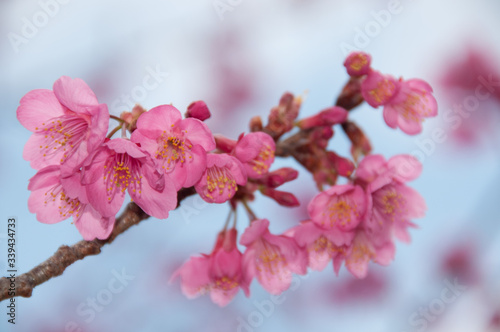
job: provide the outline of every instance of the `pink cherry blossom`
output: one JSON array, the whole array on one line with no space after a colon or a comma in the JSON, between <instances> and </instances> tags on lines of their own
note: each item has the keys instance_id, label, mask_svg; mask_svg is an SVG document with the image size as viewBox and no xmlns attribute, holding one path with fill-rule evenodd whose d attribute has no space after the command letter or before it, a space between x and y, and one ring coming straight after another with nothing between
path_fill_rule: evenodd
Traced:
<instances>
[{"instance_id":1,"label":"pink cherry blossom","mask_svg":"<svg viewBox=\"0 0 500 332\"><path fill-rule=\"evenodd\" d=\"M345 263L348 270L356 277L361 279L365 278L368 272L368 265L370 261L386 266L394 259L395 251L395 246L387 228L371 234L362 230L358 230L354 239L351 250L347 254L345 258Z\"/></svg>"},{"instance_id":2,"label":"pink cherry blossom","mask_svg":"<svg viewBox=\"0 0 500 332\"><path fill-rule=\"evenodd\" d=\"M249 288L250 280L245 279L242 263L242 255L237 248L236 243L237 232L235 228L220 233L213 251L210 255L204 255L200 257L192 257L172 275L171 281L179 277L181 278L181 288L184 294L190 298L209 293L212 301L222 307L226 305L235 297L240 287L248 298L249 294Z\"/></svg>"},{"instance_id":3,"label":"pink cherry blossom","mask_svg":"<svg viewBox=\"0 0 500 332\"><path fill-rule=\"evenodd\" d=\"M314 222L307 221L296 227L286 233L292 235L299 246L306 248L308 255L309 267L313 270L320 271L324 269L330 260L333 260L334 271L338 275L342 262L349 249L355 234L353 231L342 231L336 228L330 229L325 229L317 226Z\"/></svg>"},{"instance_id":4,"label":"pink cherry blossom","mask_svg":"<svg viewBox=\"0 0 500 332\"><path fill-rule=\"evenodd\" d=\"M371 61L372 59L370 55L366 53L362 52L354 52L349 54L344 63L344 65L347 69L347 73L351 76L360 76L368 74L370 70Z\"/></svg>"},{"instance_id":5,"label":"pink cherry blossom","mask_svg":"<svg viewBox=\"0 0 500 332\"><path fill-rule=\"evenodd\" d=\"M394 156L386 162L384 158L380 155L372 155L364 158L359 165L356 174L356 181L366 187L367 197L367 211L364 223L364 226L372 231L386 227L388 224L392 229L394 235L403 241L408 242L410 239L406 228L415 226L410 220L414 218L420 218L425 215L426 205L424 199L413 189L404 184L418 177L423 166L413 157L408 155L402 155Z\"/></svg>"},{"instance_id":6,"label":"pink cherry blossom","mask_svg":"<svg viewBox=\"0 0 500 332\"><path fill-rule=\"evenodd\" d=\"M314 197L311 201L308 207L309 214L313 222L326 229L338 228L345 231L353 229L359 224L364 216L366 208L366 200L364 192L362 188L356 185L347 184L345 185L336 185Z\"/></svg>"},{"instance_id":7,"label":"pink cherry blossom","mask_svg":"<svg viewBox=\"0 0 500 332\"><path fill-rule=\"evenodd\" d=\"M259 282L266 290L272 294L279 294L289 288L292 280L292 273L305 274L307 270L307 254L297 244L294 239L283 235L277 236L270 233L268 229L270 222L266 219L262 219L253 221L243 234L240 240L240 244L248 247L243 256L243 262L244 268L247 273L247 279L252 279L255 275Z\"/></svg>"},{"instance_id":8,"label":"pink cherry blossom","mask_svg":"<svg viewBox=\"0 0 500 332\"><path fill-rule=\"evenodd\" d=\"M427 82L419 79L412 79L405 81L400 80L400 88L393 98L385 104L383 114L386 124L390 127L394 129L398 127L404 132L410 135L419 134L422 130L422 123L425 118L437 116L437 103L432 94L433 90Z\"/></svg>"},{"instance_id":9,"label":"pink cherry blossom","mask_svg":"<svg viewBox=\"0 0 500 332\"><path fill-rule=\"evenodd\" d=\"M243 164L246 170L248 177L258 179L265 175L268 171L270 166L274 161L275 143L271 136L262 132L257 132L253 133L250 133L242 137L235 146L234 153L235 157L239 159Z\"/></svg>"},{"instance_id":10,"label":"pink cherry blossom","mask_svg":"<svg viewBox=\"0 0 500 332\"><path fill-rule=\"evenodd\" d=\"M387 104L396 94L400 88L400 83L393 77L389 75L385 75L379 72L380 71L371 70L363 81L361 85L361 92L364 99L368 104L375 108L379 106Z\"/></svg>"},{"instance_id":11,"label":"pink cherry blossom","mask_svg":"<svg viewBox=\"0 0 500 332\"><path fill-rule=\"evenodd\" d=\"M235 194L238 189L237 185L245 185L247 181L246 171L240 161L234 157L226 154L207 154L207 166L200 180L195 185L196 192L206 201L212 203L222 203L231 199Z\"/></svg>"},{"instance_id":12,"label":"pink cherry blossom","mask_svg":"<svg viewBox=\"0 0 500 332\"><path fill-rule=\"evenodd\" d=\"M104 141L108 127L109 113L106 104L99 104L94 93L81 79L73 79L63 76L54 83L53 90L41 89L31 91L23 97L17 110L17 118L24 127L33 132L24 149L23 154L24 159L30 161L31 167L38 170L46 166L63 164L62 171L67 175L79 168L87 156L91 153Z\"/></svg>"},{"instance_id":13,"label":"pink cherry blossom","mask_svg":"<svg viewBox=\"0 0 500 332\"><path fill-rule=\"evenodd\" d=\"M206 167L206 152L215 149L215 141L209 129L204 123L199 120L194 118L182 119L181 113L174 107L169 105L161 105L150 110L140 116L137 122L137 128L130 137L132 141L140 144L142 148L152 156L162 171L169 175L174 182L177 190L183 187L190 187L198 182Z\"/></svg>"},{"instance_id":14,"label":"pink cherry blossom","mask_svg":"<svg viewBox=\"0 0 500 332\"><path fill-rule=\"evenodd\" d=\"M95 210L89 203L85 189L80 182L80 172L75 172L72 176L65 178L61 178L61 173L60 166L52 165L54 166L48 166L37 172L35 176L31 178L28 188L32 192L28 201L29 212L36 213L37 220L43 223L50 224L56 223L66 219L72 216L76 227L85 240L102 239L106 239L112 231L115 220L114 216L104 217Z\"/></svg>"},{"instance_id":15,"label":"pink cherry blossom","mask_svg":"<svg viewBox=\"0 0 500 332\"><path fill-rule=\"evenodd\" d=\"M116 214L122 206L127 189L132 198L147 214L160 219L167 218L170 210L174 209L177 204L177 192L171 179L157 170L151 157L134 143L125 138L116 138L105 143L86 164L84 169L85 173L83 180L86 186L90 203L104 216L111 216Z\"/></svg>"}]
</instances>

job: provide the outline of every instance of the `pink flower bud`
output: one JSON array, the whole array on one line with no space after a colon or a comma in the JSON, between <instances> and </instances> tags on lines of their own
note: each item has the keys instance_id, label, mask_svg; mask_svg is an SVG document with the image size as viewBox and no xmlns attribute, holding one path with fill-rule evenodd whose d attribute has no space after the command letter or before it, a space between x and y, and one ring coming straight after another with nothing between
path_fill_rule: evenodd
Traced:
<instances>
[{"instance_id":1,"label":"pink flower bud","mask_svg":"<svg viewBox=\"0 0 500 332\"><path fill-rule=\"evenodd\" d=\"M362 52L353 52L345 59L344 66L346 67L347 71L350 76L359 76L366 75L370 72L371 57L369 54Z\"/></svg>"},{"instance_id":2,"label":"pink flower bud","mask_svg":"<svg viewBox=\"0 0 500 332\"><path fill-rule=\"evenodd\" d=\"M294 122L297 117L302 101L300 97L295 97L290 93L285 93L281 98L278 106L272 108L269 117L269 122L265 129L275 140L285 133L293 129Z\"/></svg>"},{"instance_id":3,"label":"pink flower bud","mask_svg":"<svg viewBox=\"0 0 500 332\"><path fill-rule=\"evenodd\" d=\"M201 121L205 121L206 119L210 118L211 114L205 102L201 101L197 101L190 104L187 109L185 116L187 118L192 117L190 118L195 118Z\"/></svg>"},{"instance_id":4,"label":"pink flower bud","mask_svg":"<svg viewBox=\"0 0 500 332\"><path fill-rule=\"evenodd\" d=\"M127 129L131 132L132 132L137 128L136 124L138 119L141 115L142 114L146 112L146 108L145 110L141 105L137 104L133 107L132 112L126 112L126 111L121 113L120 118L124 120L127 125Z\"/></svg>"},{"instance_id":5,"label":"pink flower bud","mask_svg":"<svg viewBox=\"0 0 500 332\"><path fill-rule=\"evenodd\" d=\"M269 173L260 181L269 187L274 188L278 187L285 183L293 180L298 177L298 171L287 167L285 167Z\"/></svg>"},{"instance_id":6,"label":"pink flower bud","mask_svg":"<svg viewBox=\"0 0 500 332\"><path fill-rule=\"evenodd\" d=\"M251 118L249 126L251 132L256 132L261 131L263 130L263 126L261 117L259 116L255 116Z\"/></svg>"},{"instance_id":7,"label":"pink flower bud","mask_svg":"<svg viewBox=\"0 0 500 332\"><path fill-rule=\"evenodd\" d=\"M369 140L362 130L353 122L348 121L344 123L343 122L342 127L352 144L351 153L355 162L358 160L361 155L367 155L371 152L372 148Z\"/></svg>"},{"instance_id":8,"label":"pink flower bud","mask_svg":"<svg viewBox=\"0 0 500 332\"><path fill-rule=\"evenodd\" d=\"M228 138L222 135L218 134L214 135L214 136L217 149L218 149L225 153L231 153L234 149L236 147L237 141Z\"/></svg>"},{"instance_id":9,"label":"pink flower bud","mask_svg":"<svg viewBox=\"0 0 500 332\"><path fill-rule=\"evenodd\" d=\"M269 197L273 199L279 204L283 206L289 207L293 207L300 206L300 202L298 200L292 193L281 191L276 190L271 188L266 187L261 189L261 193L264 195Z\"/></svg>"},{"instance_id":10,"label":"pink flower bud","mask_svg":"<svg viewBox=\"0 0 500 332\"><path fill-rule=\"evenodd\" d=\"M338 174L345 177L349 177L353 172L355 168L353 162L348 159L342 157L331 151L327 151L327 156L329 160Z\"/></svg>"},{"instance_id":11,"label":"pink flower bud","mask_svg":"<svg viewBox=\"0 0 500 332\"><path fill-rule=\"evenodd\" d=\"M361 93L361 87L362 77L351 77L342 90L338 98L337 97L336 105L342 107L347 110L351 110L363 103L364 99Z\"/></svg>"},{"instance_id":12,"label":"pink flower bud","mask_svg":"<svg viewBox=\"0 0 500 332\"><path fill-rule=\"evenodd\" d=\"M347 118L348 114L346 110L341 107L333 106L322 111L315 115L301 120L297 124L299 128L303 129L307 129L319 126L331 126L340 123L344 122Z\"/></svg>"}]
</instances>

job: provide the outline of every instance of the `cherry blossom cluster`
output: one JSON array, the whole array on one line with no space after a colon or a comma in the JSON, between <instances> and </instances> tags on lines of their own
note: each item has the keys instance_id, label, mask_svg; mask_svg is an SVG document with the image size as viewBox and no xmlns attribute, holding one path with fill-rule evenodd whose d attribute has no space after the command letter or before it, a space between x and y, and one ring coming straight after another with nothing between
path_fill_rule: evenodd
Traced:
<instances>
[{"instance_id":1,"label":"cherry blossom cluster","mask_svg":"<svg viewBox=\"0 0 500 332\"><path fill-rule=\"evenodd\" d=\"M398 127L407 134L412 135L419 134L422 130L422 122L429 117L433 117L437 115L437 104L435 99L432 95L432 88L427 82L417 79L403 80L401 77L398 81L390 75L380 73L380 72L371 68L371 56L362 52L359 52L349 55L344 64L349 75L362 78L361 88L361 92L364 99L369 105L375 108L383 106L383 116L386 123L389 127L394 128Z\"/></svg>"},{"instance_id":2,"label":"cherry blossom cluster","mask_svg":"<svg viewBox=\"0 0 500 332\"><path fill-rule=\"evenodd\" d=\"M54 83L53 90L32 90L21 99L17 114L20 123L32 133L22 155L37 172L30 180L28 208L40 222L51 224L73 217L74 224L85 240L106 239L112 232L116 216L127 195L148 215L164 220L178 205L178 191L189 189L209 203L229 203L231 212L210 253L192 257L174 273L172 279L180 278L183 292L191 298L208 292L212 300L222 306L227 305L240 289L248 296L251 282L255 279L270 293L279 294L289 288L294 274L306 274L308 269L321 270L331 261L337 275L342 264L356 277L365 278L370 261L384 265L390 264L395 254L395 238L409 243L408 228L413 227L412 219L423 217L426 209L424 199L406 183L420 176L422 165L410 155L397 155L387 160L381 155L372 154L369 139L355 123L349 120L349 112L364 101L373 107L384 106L384 119L390 128L399 127L410 135L421 131L423 118L437 115L437 105L429 85L421 80L398 80L371 69L371 56L358 51L350 55L344 64L351 78L342 91L335 105L306 118L298 119L302 99L287 92L270 112L267 125L258 116L250 119L250 133L243 133L235 140L211 132L205 122L211 115L207 105L201 101L191 103L184 116L172 105L160 105L147 111L138 105L119 117L110 115L105 104L100 104L91 89L81 80L63 76ZM298 170L288 167L271 170L275 157L292 157L311 174L320 192L310 202L308 206L309 219L278 236L269 231L270 221L256 216L249 205L259 192L283 206L293 207L301 205L293 193L277 190L280 186L297 178ZM335 133L334 126L340 126L352 143L352 160L327 149ZM250 223L238 237L236 210L241 205L247 212ZM110 118L120 123L108 133ZM337 184L340 176L345 184ZM235 222L229 227L232 214ZM121 137L112 137L120 131Z\"/></svg>"}]
</instances>

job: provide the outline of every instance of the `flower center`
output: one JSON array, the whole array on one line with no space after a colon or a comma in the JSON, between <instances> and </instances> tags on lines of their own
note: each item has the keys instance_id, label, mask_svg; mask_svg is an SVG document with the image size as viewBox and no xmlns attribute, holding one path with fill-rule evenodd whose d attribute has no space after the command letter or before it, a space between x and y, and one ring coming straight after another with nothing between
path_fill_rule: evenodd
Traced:
<instances>
[{"instance_id":1,"label":"flower center","mask_svg":"<svg viewBox=\"0 0 500 332\"><path fill-rule=\"evenodd\" d=\"M280 265L286 266L287 264L285 259L276 247L272 245L267 244L266 242L262 241L263 249L260 253L258 260L261 264L257 264L257 270L261 273L263 268L267 273L274 275L276 271L280 271Z\"/></svg>"},{"instance_id":2,"label":"flower center","mask_svg":"<svg viewBox=\"0 0 500 332\"><path fill-rule=\"evenodd\" d=\"M82 206L81 202L76 198L71 198L66 195L61 185L56 185L49 190L45 194L45 199L44 204L48 204L51 202L55 202L57 201L59 212L61 216L66 217L75 214L75 217L79 217Z\"/></svg>"},{"instance_id":3,"label":"flower center","mask_svg":"<svg viewBox=\"0 0 500 332\"><path fill-rule=\"evenodd\" d=\"M370 91L369 92L370 95L375 99L377 103L384 103L390 99L393 95L394 94L395 86L393 82L388 80L389 79L385 79L377 83L377 87Z\"/></svg>"},{"instance_id":4,"label":"flower center","mask_svg":"<svg viewBox=\"0 0 500 332\"><path fill-rule=\"evenodd\" d=\"M390 187L388 188L382 189L380 193L377 192L376 199L377 205L380 211L391 218L391 221L394 221L395 217L405 211L404 209L406 205L406 200L402 196L402 195L397 192L395 188ZM381 223L383 221L378 221Z\"/></svg>"},{"instance_id":5,"label":"flower center","mask_svg":"<svg viewBox=\"0 0 500 332\"><path fill-rule=\"evenodd\" d=\"M327 254L331 256L336 253L341 253L345 252L344 248L336 246L323 235L321 235L312 245L312 246L308 248L308 251L315 251L316 253L325 252L325 250Z\"/></svg>"},{"instance_id":6,"label":"flower center","mask_svg":"<svg viewBox=\"0 0 500 332\"><path fill-rule=\"evenodd\" d=\"M339 222L341 226L345 226L352 222L352 216L359 217L359 213L358 213L356 204L349 204L344 198L340 198L334 202L330 203L327 211L330 223L329 227L332 227ZM324 220L323 224L326 222Z\"/></svg>"},{"instance_id":7,"label":"flower center","mask_svg":"<svg viewBox=\"0 0 500 332\"><path fill-rule=\"evenodd\" d=\"M233 176L229 170L225 167L213 166L207 169L207 185L208 193L206 194L208 198L213 198L211 194L215 193L221 196L227 188L229 190L228 197L231 197L232 190L237 191L237 185L235 180Z\"/></svg>"},{"instance_id":8,"label":"flower center","mask_svg":"<svg viewBox=\"0 0 500 332\"><path fill-rule=\"evenodd\" d=\"M46 123L42 123L41 127L36 127L37 134L44 136L44 141L39 147L44 157L53 155L58 152L63 151L63 155L60 161L62 163L71 155L74 147L79 145L84 140L88 127L88 122L84 119L77 116L65 115L54 119L53 119Z\"/></svg>"},{"instance_id":9,"label":"flower center","mask_svg":"<svg viewBox=\"0 0 500 332\"><path fill-rule=\"evenodd\" d=\"M183 163L186 161L186 147L189 151L193 146L187 142L184 138L182 133L176 135L173 133L168 133L164 131L158 139L158 148L155 154L155 158L164 160L166 165L163 165L162 168L167 170L171 170L178 162ZM188 155L188 159L192 159L192 156Z\"/></svg>"},{"instance_id":10,"label":"flower center","mask_svg":"<svg viewBox=\"0 0 500 332\"><path fill-rule=\"evenodd\" d=\"M407 120L414 122L422 122L426 119L422 118L431 114L431 110L423 99L426 97L426 92L414 92L407 95L407 97L403 103L399 107L400 114Z\"/></svg>"},{"instance_id":11,"label":"flower center","mask_svg":"<svg viewBox=\"0 0 500 332\"><path fill-rule=\"evenodd\" d=\"M239 286L239 284L235 279L225 276L216 279L214 284L215 288L225 290L223 291L227 291Z\"/></svg>"},{"instance_id":12,"label":"flower center","mask_svg":"<svg viewBox=\"0 0 500 332\"><path fill-rule=\"evenodd\" d=\"M353 61L350 66L352 69L358 71L362 69L368 62L367 58L365 55L361 54L358 54L352 59Z\"/></svg>"},{"instance_id":13,"label":"flower center","mask_svg":"<svg viewBox=\"0 0 500 332\"><path fill-rule=\"evenodd\" d=\"M367 260L365 259L371 260L377 256L375 254L367 245L358 243L353 246L351 257L349 257L349 261L354 262L359 262Z\"/></svg>"},{"instance_id":14,"label":"flower center","mask_svg":"<svg viewBox=\"0 0 500 332\"><path fill-rule=\"evenodd\" d=\"M256 158L248 162L252 166L252 169L260 175L263 174L267 173L268 170L270 165L270 162L268 162L274 158L274 151L269 145L265 145Z\"/></svg>"},{"instance_id":15,"label":"flower center","mask_svg":"<svg viewBox=\"0 0 500 332\"><path fill-rule=\"evenodd\" d=\"M142 177L138 171L139 168L136 160L132 158L127 154L116 154L115 156L109 157L104 166L105 171L104 174L103 179L106 185L106 192L108 197L108 201L111 201L118 192L124 193L128 188L135 192L141 193L141 183Z\"/></svg>"}]
</instances>

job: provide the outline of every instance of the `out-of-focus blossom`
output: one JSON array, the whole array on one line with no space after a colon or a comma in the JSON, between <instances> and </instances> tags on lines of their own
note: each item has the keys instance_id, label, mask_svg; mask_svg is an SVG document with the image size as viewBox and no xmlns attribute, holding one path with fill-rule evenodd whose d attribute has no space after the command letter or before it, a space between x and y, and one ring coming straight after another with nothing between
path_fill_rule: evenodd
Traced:
<instances>
[{"instance_id":1,"label":"out-of-focus blossom","mask_svg":"<svg viewBox=\"0 0 500 332\"><path fill-rule=\"evenodd\" d=\"M344 63L345 68L346 66L347 73L351 76L359 76L366 75L370 72L371 59L372 61L371 55L363 52L354 52L349 54Z\"/></svg>"},{"instance_id":2,"label":"out-of-focus blossom","mask_svg":"<svg viewBox=\"0 0 500 332\"><path fill-rule=\"evenodd\" d=\"M309 204L308 209L310 215L313 222L319 226L328 229L337 228L345 231L353 229L359 224L364 216L366 208L366 200L365 195L361 187L348 184L346 185L337 185L317 195Z\"/></svg>"},{"instance_id":3,"label":"out-of-focus blossom","mask_svg":"<svg viewBox=\"0 0 500 332\"><path fill-rule=\"evenodd\" d=\"M221 306L226 306L234 297L240 288L244 291L245 295L249 297L249 287L250 281L245 276L242 263L242 255L237 248L236 241L237 233L235 228L221 232L218 236L214 249L210 255L203 255L200 257L192 257L172 275L171 281L180 276L182 292L191 299L209 292L213 302Z\"/></svg>"},{"instance_id":4,"label":"out-of-focus blossom","mask_svg":"<svg viewBox=\"0 0 500 332\"><path fill-rule=\"evenodd\" d=\"M335 273L338 274L343 260L349 249L355 235L354 231L343 231L336 228L327 229L317 226L314 222L306 221L288 231L287 234L294 237L297 243L307 251L309 260L308 261L309 267L313 270L320 271L324 269L330 260L332 260Z\"/></svg>"},{"instance_id":5,"label":"out-of-focus blossom","mask_svg":"<svg viewBox=\"0 0 500 332\"><path fill-rule=\"evenodd\" d=\"M419 134L422 130L422 123L425 118L437 116L437 103L432 94L433 90L427 82L419 79L412 79L405 81L400 81L398 92L384 106L383 114L386 124L390 127L394 129L398 127L407 134L412 135Z\"/></svg>"},{"instance_id":6,"label":"out-of-focus blossom","mask_svg":"<svg viewBox=\"0 0 500 332\"><path fill-rule=\"evenodd\" d=\"M408 155L401 155L395 156L387 161L380 155L369 155L361 161L356 172L357 183L364 185L367 196L367 212L364 222L364 226L373 232L378 231L387 227L391 227L395 235L402 241L409 242L410 238L407 232L407 227L416 227L410 220L416 218L421 218L425 215L426 205L424 200L417 191L405 185L406 182L416 179L420 175L422 167L420 163L413 157Z\"/></svg>"},{"instance_id":7,"label":"out-of-focus blossom","mask_svg":"<svg viewBox=\"0 0 500 332\"><path fill-rule=\"evenodd\" d=\"M289 288L292 281L292 273L306 274L308 262L306 253L296 243L294 239L283 235L273 235L268 231L269 223L268 219L262 219L253 221L243 234L239 243L247 247L243 257L243 261L244 269L247 274L247 279L250 280L256 277L259 282L266 290L272 294L279 294Z\"/></svg>"}]
</instances>

